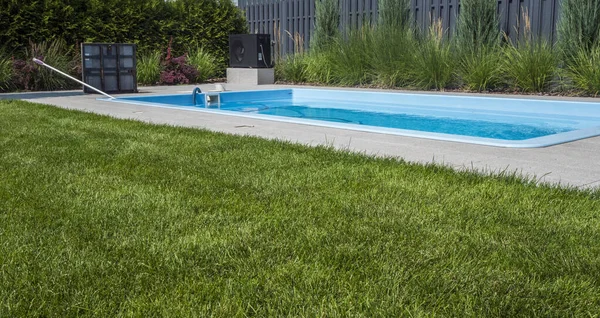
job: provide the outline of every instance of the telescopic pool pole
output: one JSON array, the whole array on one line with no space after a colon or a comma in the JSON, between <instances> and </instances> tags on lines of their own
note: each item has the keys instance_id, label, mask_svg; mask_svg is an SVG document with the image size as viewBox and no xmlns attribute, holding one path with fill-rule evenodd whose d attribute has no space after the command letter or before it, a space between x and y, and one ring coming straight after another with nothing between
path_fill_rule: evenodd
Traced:
<instances>
[{"instance_id":1,"label":"telescopic pool pole","mask_svg":"<svg viewBox=\"0 0 600 318\"><path fill-rule=\"evenodd\" d=\"M53 67L48 65L42 61L36 58L33 58L33 61L37 64L44 66L62 75L79 83L97 92L110 98L110 99L114 99L116 98L98 89L79 80L57 69Z\"/></svg>"}]
</instances>

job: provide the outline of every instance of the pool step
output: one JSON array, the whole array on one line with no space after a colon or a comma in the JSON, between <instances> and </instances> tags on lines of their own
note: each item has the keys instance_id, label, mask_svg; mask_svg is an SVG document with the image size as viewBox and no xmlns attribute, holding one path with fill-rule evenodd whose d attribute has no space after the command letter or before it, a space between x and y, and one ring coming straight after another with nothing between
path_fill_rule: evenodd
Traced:
<instances>
[{"instance_id":1,"label":"pool step","mask_svg":"<svg viewBox=\"0 0 600 318\"><path fill-rule=\"evenodd\" d=\"M206 97L205 103L205 107L210 108L216 106L220 109L220 95L221 91L207 91L205 94L205 99Z\"/></svg>"}]
</instances>

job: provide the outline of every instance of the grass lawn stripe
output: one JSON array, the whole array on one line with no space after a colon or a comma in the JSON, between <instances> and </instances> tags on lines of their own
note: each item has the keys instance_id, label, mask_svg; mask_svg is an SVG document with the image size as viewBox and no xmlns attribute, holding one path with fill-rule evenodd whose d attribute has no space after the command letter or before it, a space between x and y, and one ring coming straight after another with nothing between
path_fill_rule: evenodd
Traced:
<instances>
[{"instance_id":1,"label":"grass lawn stripe","mask_svg":"<svg viewBox=\"0 0 600 318\"><path fill-rule=\"evenodd\" d=\"M598 192L538 185L513 175L487 176L430 165L424 166L391 159L249 137L233 136L195 129L155 125L66 110L20 101L0 101L0 316L367 316L592 316L600 312L600 208Z\"/></svg>"}]
</instances>

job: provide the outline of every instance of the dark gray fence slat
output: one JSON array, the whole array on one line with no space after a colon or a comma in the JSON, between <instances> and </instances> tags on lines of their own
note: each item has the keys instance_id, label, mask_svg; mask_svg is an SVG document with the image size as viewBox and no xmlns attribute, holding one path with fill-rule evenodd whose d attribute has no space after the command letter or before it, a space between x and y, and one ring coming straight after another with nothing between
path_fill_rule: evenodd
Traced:
<instances>
[{"instance_id":1,"label":"dark gray fence slat","mask_svg":"<svg viewBox=\"0 0 600 318\"><path fill-rule=\"evenodd\" d=\"M287 15L288 14L287 9L288 4L287 0L280 3L281 14L280 17L280 33L281 39L280 37L282 47L281 48L281 54L284 55L288 53L288 46L287 35L285 34L285 30L287 30L287 24L288 20Z\"/></svg>"},{"instance_id":2,"label":"dark gray fence slat","mask_svg":"<svg viewBox=\"0 0 600 318\"><path fill-rule=\"evenodd\" d=\"M304 2L303 0L303 11L304 15L303 19L303 23L304 45L304 49L307 50L309 46L311 34L310 24L311 22L310 5L311 5L310 1L305 0Z\"/></svg>"},{"instance_id":3,"label":"dark gray fence slat","mask_svg":"<svg viewBox=\"0 0 600 318\"><path fill-rule=\"evenodd\" d=\"M269 33L276 44L275 51L283 55L295 51L294 37L301 37L304 42L304 48L308 49L314 32L315 14L315 1L321 0L238 0L238 5L245 13L250 33ZM523 36L525 25L523 15L525 11L531 24L531 32L534 37L542 37L550 41L556 41L556 23L559 17L561 0L497 0L497 6L500 28L513 43ZM443 28L447 31L449 37L454 32L460 10L460 0L411 0L411 12L416 26L425 32L436 20L441 19ZM378 13L378 0L338 0L340 11L340 30L344 31L353 28L360 28L366 23L376 24Z\"/></svg>"}]
</instances>

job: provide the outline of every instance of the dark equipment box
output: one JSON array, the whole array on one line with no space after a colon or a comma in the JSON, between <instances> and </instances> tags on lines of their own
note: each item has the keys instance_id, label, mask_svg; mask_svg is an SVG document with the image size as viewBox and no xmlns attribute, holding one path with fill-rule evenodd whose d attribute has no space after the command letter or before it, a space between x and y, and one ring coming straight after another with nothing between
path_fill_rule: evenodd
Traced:
<instances>
[{"instance_id":1,"label":"dark equipment box","mask_svg":"<svg viewBox=\"0 0 600 318\"><path fill-rule=\"evenodd\" d=\"M83 82L107 93L137 93L136 53L136 44L108 43L81 43L82 71ZM96 92L84 86L84 93L96 93Z\"/></svg>"},{"instance_id":2,"label":"dark equipment box","mask_svg":"<svg viewBox=\"0 0 600 318\"><path fill-rule=\"evenodd\" d=\"M229 36L229 49L230 67L235 68L272 68L271 53L271 42L269 34L233 34Z\"/></svg>"}]
</instances>

